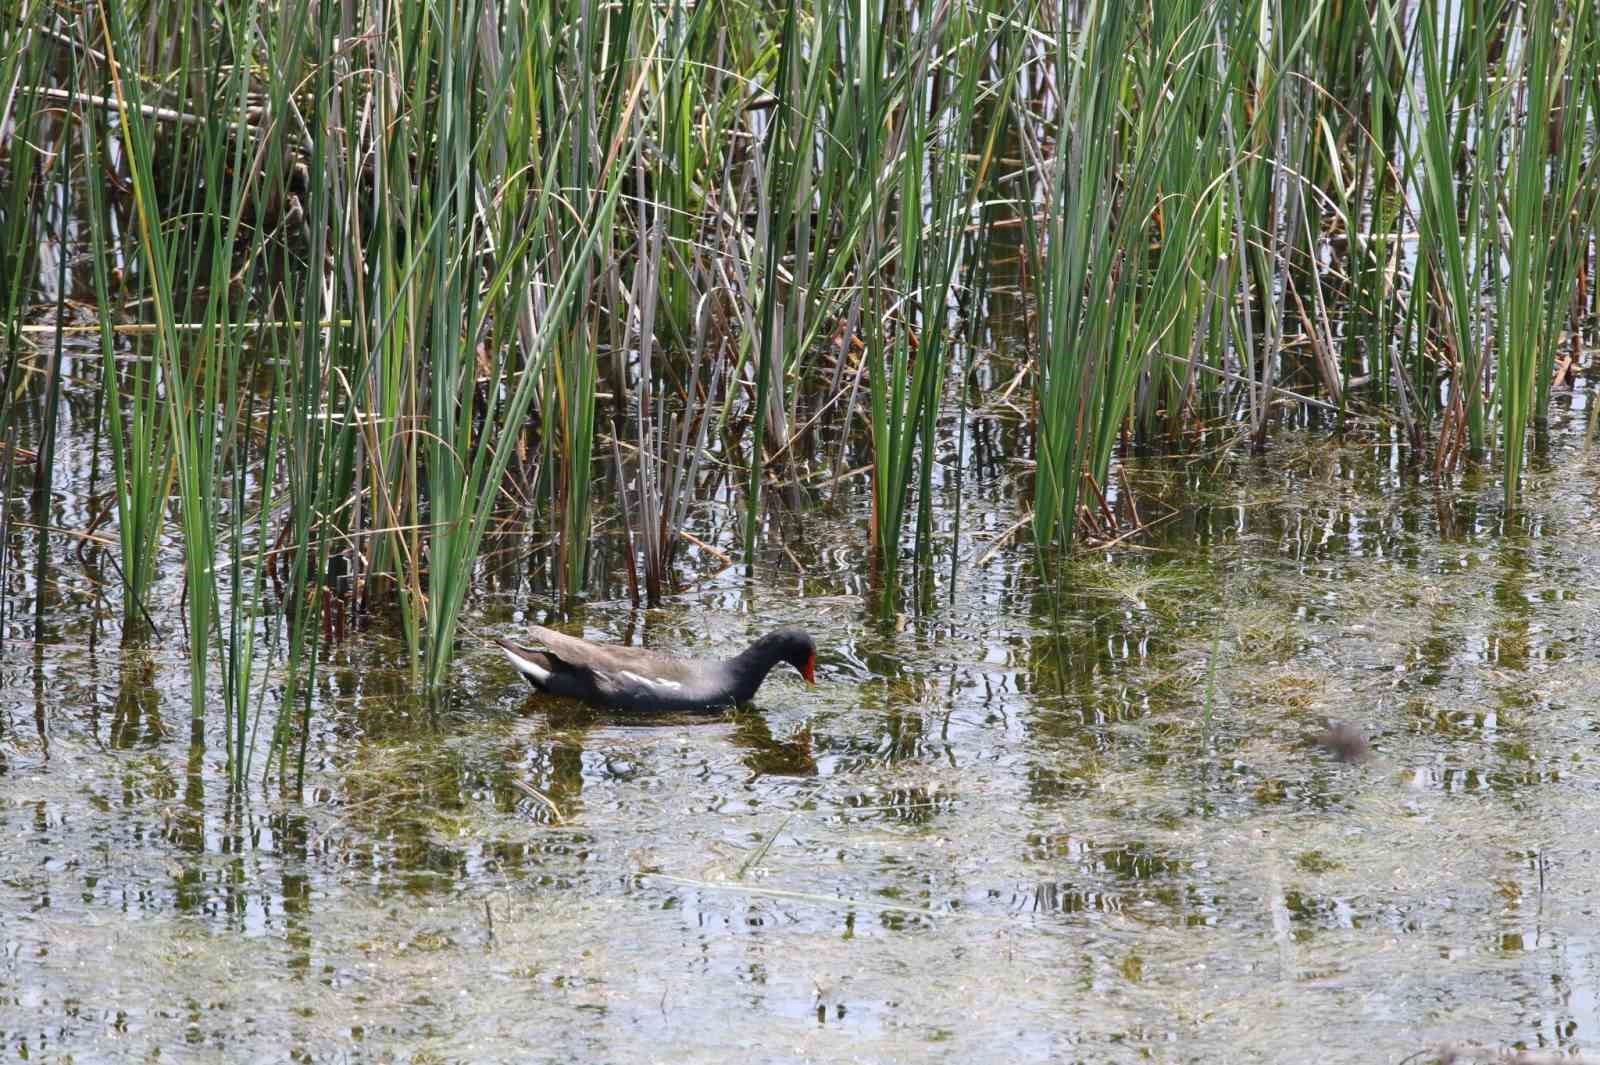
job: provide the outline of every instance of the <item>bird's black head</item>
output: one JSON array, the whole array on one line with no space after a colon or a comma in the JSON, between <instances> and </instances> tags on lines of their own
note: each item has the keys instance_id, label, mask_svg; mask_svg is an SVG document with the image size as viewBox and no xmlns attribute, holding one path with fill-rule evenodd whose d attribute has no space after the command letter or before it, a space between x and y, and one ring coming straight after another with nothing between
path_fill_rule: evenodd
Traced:
<instances>
[{"instance_id":1,"label":"bird's black head","mask_svg":"<svg viewBox=\"0 0 1600 1065\"><path fill-rule=\"evenodd\" d=\"M815 684L816 646L811 636L805 631L795 627L785 627L772 632L768 638L775 646L779 660L787 662L795 667L809 684Z\"/></svg>"}]
</instances>

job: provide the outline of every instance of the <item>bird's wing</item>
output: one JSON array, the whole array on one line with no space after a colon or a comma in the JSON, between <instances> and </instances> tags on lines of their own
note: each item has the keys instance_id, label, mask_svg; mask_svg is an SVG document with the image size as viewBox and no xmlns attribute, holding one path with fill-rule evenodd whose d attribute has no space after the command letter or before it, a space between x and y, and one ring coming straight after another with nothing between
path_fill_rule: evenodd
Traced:
<instances>
[{"instance_id":1,"label":"bird's wing","mask_svg":"<svg viewBox=\"0 0 1600 1065\"><path fill-rule=\"evenodd\" d=\"M605 649L578 638L538 625L528 625L528 633L532 639L545 647L562 662L570 666L596 670L608 671L615 668Z\"/></svg>"},{"instance_id":2,"label":"bird's wing","mask_svg":"<svg viewBox=\"0 0 1600 1065\"><path fill-rule=\"evenodd\" d=\"M533 639L544 646L556 657L568 665L613 674L624 671L681 681L692 668L691 663L640 648L598 645L542 626L531 625L527 627Z\"/></svg>"},{"instance_id":3,"label":"bird's wing","mask_svg":"<svg viewBox=\"0 0 1600 1065\"><path fill-rule=\"evenodd\" d=\"M529 626L529 635L565 665L589 671L596 690L602 697L624 705L635 703L678 708L697 708L731 701L719 696L720 664L680 660L639 648L601 646L540 626Z\"/></svg>"}]
</instances>

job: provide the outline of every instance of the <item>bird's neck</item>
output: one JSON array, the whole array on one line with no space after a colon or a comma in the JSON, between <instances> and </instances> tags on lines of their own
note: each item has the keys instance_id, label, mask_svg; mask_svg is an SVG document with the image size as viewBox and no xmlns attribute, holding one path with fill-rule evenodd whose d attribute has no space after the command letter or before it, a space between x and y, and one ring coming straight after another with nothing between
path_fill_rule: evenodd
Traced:
<instances>
[{"instance_id":1,"label":"bird's neck","mask_svg":"<svg viewBox=\"0 0 1600 1065\"><path fill-rule=\"evenodd\" d=\"M752 645L740 654L726 661L724 666L735 681L735 695L741 702L750 700L779 659L778 651L770 644L763 640Z\"/></svg>"}]
</instances>

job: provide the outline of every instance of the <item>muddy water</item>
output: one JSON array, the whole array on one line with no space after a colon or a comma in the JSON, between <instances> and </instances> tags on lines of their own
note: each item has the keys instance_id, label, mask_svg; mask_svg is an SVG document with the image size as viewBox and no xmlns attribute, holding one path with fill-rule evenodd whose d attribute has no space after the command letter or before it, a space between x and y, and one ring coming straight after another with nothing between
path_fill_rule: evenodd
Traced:
<instances>
[{"instance_id":1,"label":"muddy water","mask_svg":"<svg viewBox=\"0 0 1600 1065\"><path fill-rule=\"evenodd\" d=\"M614 600L591 603L569 621L588 636L719 655L778 623L805 624L824 647L817 688L776 673L753 710L704 722L617 719L531 697L499 654L464 641L449 699L432 705L412 697L394 640L375 630L339 646L318 678L303 791L262 783L230 796L219 732L192 746L180 637L123 651L108 588L62 544L43 635L34 640L30 583L16 575L0 677L0 1060L488 1061L493 1060L1395 1061L1445 1043L1600 1050L1600 714L1599 508L1579 398L1530 477L1527 515L1505 520L1491 481L1441 488L1412 472L1385 438L1283 434L1265 460L1227 454L1129 465L1127 487L1154 532L1072 564L1070 596L1047 595L1027 547L990 545L1018 516L1010 467L968 460L960 541L942 540L932 603L891 618L872 610L863 571L865 497L855 488L815 512L751 582L729 569L645 613ZM549 616L547 599L513 584L473 600L471 626L500 633ZM54 520L70 527L88 489L81 440L66 451ZM1315 741L1331 718L1351 723L1371 742L1367 760L1344 763ZM707 513L701 533L733 546L727 523ZM31 558L28 529L6 549ZM939 519L954 516L948 476Z\"/></svg>"}]
</instances>

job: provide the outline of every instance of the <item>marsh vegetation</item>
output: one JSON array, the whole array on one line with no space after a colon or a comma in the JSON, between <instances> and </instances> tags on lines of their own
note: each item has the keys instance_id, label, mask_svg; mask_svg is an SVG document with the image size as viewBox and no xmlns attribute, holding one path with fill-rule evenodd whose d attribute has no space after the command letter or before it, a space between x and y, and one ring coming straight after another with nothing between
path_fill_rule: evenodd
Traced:
<instances>
[{"instance_id":1,"label":"marsh vegetation","mask_svg":"<svg viewBox=\"0 0 1600 1065\"><path fill-rule=\"evenodd\" d=\"M864 533L887 612L939 591L930 500L941 469L940 423L999 438L999 461L1029 464L1025 548L1054 573L1066 548L1136 532L1143 520L1113 461L1130 449L1265 448L1282 419L1335 428L1374 418L1441 480L1483 463L1516 506L1527 443L1546 419L1552 386L1574 380L1593 307L1597 21L1592 4L1188 3L1154 5L975 3L719 7L681 4L293 4L232 9L181 3L73 7L27 0L0 66L0 261L8 324L2 438L6 495L49 496L64 379L91 384L113 495L86 534L116 563L128 636L151 628L159 542L174 530L184 550L184 619L194 645L193 704L200 714L215 665L238 756L265 660L312 668L324 644L378 614L395 618L423 685L446 684L463 606L490 555L513 558L562 605L596 593L595 535L612 532L631 598L651 604L711 564L754 568L785 545L779 524L866 476L874 505ZM25 534L42 582L56 533L45 520ZM736 530L720 547L689 531L709 510Z\"/></svg>"}]
</instances>

